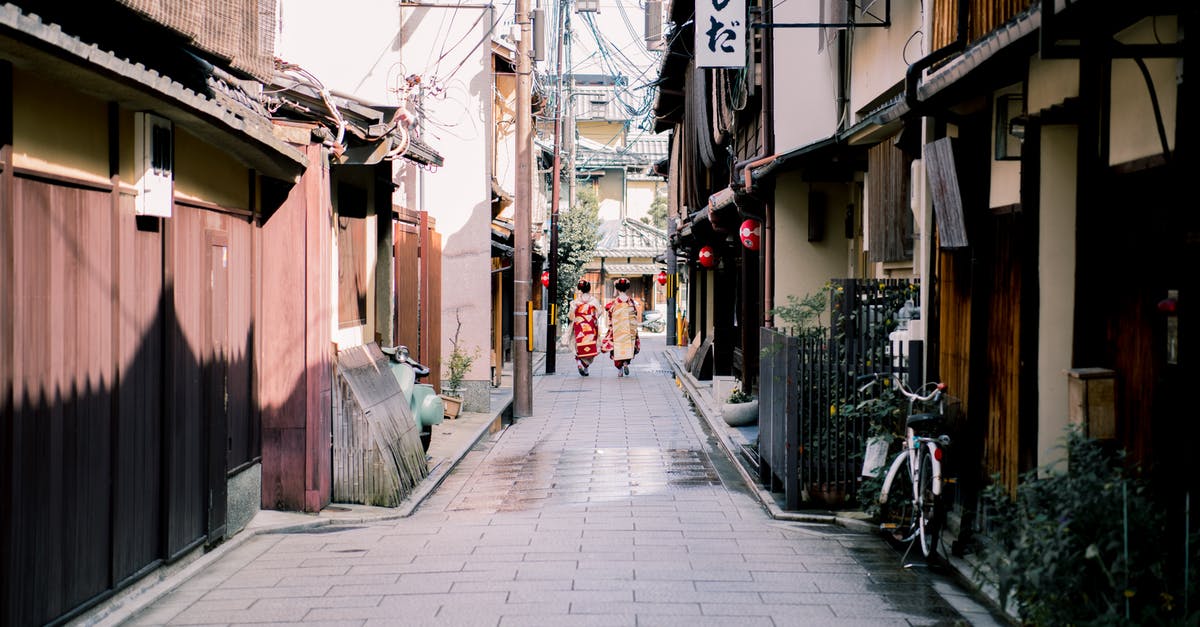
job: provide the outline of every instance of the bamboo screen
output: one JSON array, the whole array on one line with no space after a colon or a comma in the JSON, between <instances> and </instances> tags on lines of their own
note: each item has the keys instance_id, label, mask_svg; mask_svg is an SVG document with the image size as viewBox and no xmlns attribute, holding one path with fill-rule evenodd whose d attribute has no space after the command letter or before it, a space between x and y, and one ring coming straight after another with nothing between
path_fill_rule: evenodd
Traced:
<instances>
[{"instance_id":1,"label":"bamboo screen","mask_svg":"<svg viewBox=\"0 0 1200 627\"><path fill-rule=\"evenodd\" d=\"M979 40L1031 6L1033 0L975 0L968 3L968 44ZM959 0L934 0L932 50L936 50L954 41L957 36L957 12Z\"/></svg>"},{"instance_id":2,"label":"bamboo screen","mask_svg":"<svg viewBox=\"0 0 1200 627\"><path fill-rule=\"evenodd\" d=\"M197 48L229 61L230 67L264 81L269 80L274 71L274 35L276 8L274 0L115 0L152 20L189 38Z\"/></svg>"}]
</instances>

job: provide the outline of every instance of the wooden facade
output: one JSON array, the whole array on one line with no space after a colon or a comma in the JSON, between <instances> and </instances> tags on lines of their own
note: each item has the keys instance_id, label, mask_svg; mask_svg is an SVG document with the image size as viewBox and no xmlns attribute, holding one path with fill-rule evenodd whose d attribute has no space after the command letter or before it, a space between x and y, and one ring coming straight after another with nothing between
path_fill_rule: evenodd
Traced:
<instances>
[{"instance_id":1,"label":"wooden facade","mask_svg":"<svg viewBox=\"0 0 1200 627\"><path fill-rule=\"evenodd\" d=\"M430 374L426 381L439 390L441 371L440 365L441 257L440 235L436 230L436 221L425 212L415 212L400 208L395 210L399 218L393 221L395 306L396 343L409 347L411 356L419 362L430 367Z\"/></svg>"},{"instance_id":2,"label":"wooden facade","mask_svg":"<svg viewBox=\"0 0 1200 627\"><path fill-rule=\"evenodd\" d=\"M263 319L271 322L263 326L259 351L267 367L261 368L258 397L262 413L263 462L262 503L263 508L317 512L330 501L331 490L329 436L331 429L332 385L332 308L331 279L332 249L330 188L327 168L311 168L293 188L279 190L283 200L272 199L265 189L263 201L278 205L262 223L261 285L258 297ZM307 146L306 155L317 164L324 158L321 146Z\"/></svg>"},{"instance_id":3,"label":"wooden facade","mask_svg":"<svg viewBox=\"0 0 1200 627\"><path fill-rule=\"evenodd\" d=\"M117 589L156 565L174 560L198 546L222 541L227 533L226 478L259 458L258 410L255 401L254 266L258 229L236 212L176 203L171 220L136 218L133 197L115 176L110 186L14 169L6 146L0 195L0 240L11 263L3 268L4 307L0 319L4 341L0 370L5 388L1 509L21 515L5 515L3 571L7 574L0 596L0 618L7 624L49 623Z\"/></svg>"}]
</instances>

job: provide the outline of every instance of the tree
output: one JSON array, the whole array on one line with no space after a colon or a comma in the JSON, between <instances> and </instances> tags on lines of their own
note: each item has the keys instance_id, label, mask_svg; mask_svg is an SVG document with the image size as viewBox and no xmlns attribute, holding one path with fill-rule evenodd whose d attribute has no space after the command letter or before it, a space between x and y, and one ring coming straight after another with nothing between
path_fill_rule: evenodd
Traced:
<instances>
[{"instance_id":1,"label":"tree","mask_svg":"<svg viewBox=\"0 0 1200 627\"><path fill-rule=\"evenodd\" d=\"M665 194L657 193L649 208L648 215L640 219L643 223L651 225L663 230L667 229L667 199Z\"/></svg>"},{"instance_id":2,"label":"tree","mask_svg":"<svg viewBox=\"0 0 1200 627\"><path fill-rule=\"evenodd\" d=\"M598 213L599 203L594 191L583 186L577 193L577 203L569 210L559 214L557 294L558 300L559 324L565 324L569 313L567 309L575 291L578 280L583 274L584 265L593 257L600 238Z\"/></svg>"}]
</instances>

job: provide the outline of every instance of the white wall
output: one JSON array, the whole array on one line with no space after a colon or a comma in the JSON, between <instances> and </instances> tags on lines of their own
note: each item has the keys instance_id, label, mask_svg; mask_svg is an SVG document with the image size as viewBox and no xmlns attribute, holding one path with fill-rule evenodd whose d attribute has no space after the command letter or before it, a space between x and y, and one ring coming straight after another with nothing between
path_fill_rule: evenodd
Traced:
<instances>
[{"instance_id":1,"label":"white wall","mask_svg":"<svg viewBox=\"0 0 1200 627\"><path fill-rule=\"evenodd\" d=\"M800 298L821 291L828 280L846 276L849 260L849 248L840 228L841 221L831 219L839 213L831 208L845 206L835 202L832 196L827 204L826 235L821 242L808 242L808 194L810 186L794 173L779 177L776 188L775 239L776 262L774 280L776 307L788 304L788 295L794 295Z\"/></svg>"},{"instance_id":2,"label":"white wall","mask_svg":"<svg viewBox=\"0 0 1200 627\"><path fill-rule=\"evenodd\" d=\"M1034 55L1031 59L1028 80L1028 92L1026 96L1026 109L1031 115L1055 104L1061 104L1067 97L1079 97L1079 63L1075 60L1044 60Z\"/></svg>"},{"instance_id":3,"label":"white wall","mask_svg":"<svg viewBox=\"0 0 1200 627\"><path fill-rule=\"evenodd\" d=\"M632 219L639 220L648 215L650 207L656 196L658 186L664 185L658 180L628 180L627 185L627 216Z\"/></svg>"},{"instance_id":4,"label":"white wall","mask_svg":"<svg viewBox=\"0 0 1200 627\"><path fill-rule=\"evenodd\" d=\"M1067 421L1067 379L1063 371L1072 367L1073 324L1075 281L1076 168L1077 130L1075 126L1047 126L1042 128L1041 171L1038 254L1039 260L1038 368L1038 466L1061 459L1062 451L1055 448L1061 441Z\"/></svg>"},{"instance_id":5,"label":"white wall","mask_svg":"<svg viewBox=\"0 0 1200 627\"><path fill-rule=\"evenodd\" d=\"M598 215L601 221L616 220L624 217L624 196L623 173L621 169L606 169L604 176L598 177L596 190L599 203Z\"/></svg>"},{"instance_id":6,"label":"white wall","mask_svg":"<svg viewBox=\"0 0 1200 627\"><path fill-rule=\"evenodd\" d=\"M277 40L277 54L284 60L300 64L333 91L342 92L368 103L395 105L401 103L397 89L407 75L420 74L424 87L441 89L441 94L425 99L423 140L444 156L445 165L435 173L422 173L408 163L396 162L396 182L402 186L393 200L410 208L429 210L443 236L443 356L450 355L449 336L455 328L455 310L461 310L464 323L461 341L486 353L490 344L490 225L492 104L493 84L490 68L490 27L495 17L492 9L455 8L453 1L442 7L401 7L393 0L358 0L350 9L319 0L288 0L279 4L282 29ZM490 379L488 360L479 358L466 378L471 382ZM477 11L486 13L477 21Z\"/></svg>"},{"instance_id":7,"label":"white wall","mask_svg":"<svg viewBox=\"0 0 1200 627\"><path fill-rule=\"evenodd\" d=\"M836 131L837 115L835 99L836 71L836 52L827 48L821 54L817 54L819 29L776 29L774 36L775 55L774 66L775 149L780 153L804 146L828 137ZM779 22L817 22L819 17L819 3L805 1L781 2L774 10L774 21Z\"/></svg>"},{"instance_id":8,"label":"white wall","mask_svg":"<svg viewBox=\"0 0 1200 627\"><path fill-rule=\"evenodd\" d=\"M1139 68L1133 60L1117 59L1112 64L1111 90L1112 108L1110 120L1110 164L1113 165L1163 153L1162 144L1157 128L1154 109L1145 80ZM1175 59L1145 59L1145 63L1151 75L1162 118L1168 146L1174 150L1177 100L1176 71L1179 62ZM1167 43L1176 42L1177 36L1174 18L1156 19L1152 27L1150 19L1144 20L1117 37L1123 44L1155 44L1157 39Z\"/></svg>"},{"instance_id":9,"label":"white wall","mask_svg":"<svg viewBox=\"0 0 1200 627\"><path fill-rule=\"evenodd\" d=\"M891 4L892 25L888 28L866 27L856 29L852 32L850 98L850 110L853 115L867 107L869 103L903 82L908 65L923 56L923 35L917 32L922 30L921 3L917 0L893 0ZM876 2L871 12L883 17L884 2ZM849 122L850 126L856 121L852 118Z\"/></svg>"}]
</instances>

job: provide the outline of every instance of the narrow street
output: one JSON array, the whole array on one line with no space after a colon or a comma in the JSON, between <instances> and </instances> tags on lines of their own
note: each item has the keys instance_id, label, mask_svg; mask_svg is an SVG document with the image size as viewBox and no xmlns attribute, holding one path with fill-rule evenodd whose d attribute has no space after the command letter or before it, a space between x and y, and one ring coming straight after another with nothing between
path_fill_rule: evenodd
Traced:
<instances>
[{"instance_id":1,"label":"narrow street","mask_svg":"<svg viewBox=\"0 0 1200 627\"><path fill-rule=\"evenodd\" d=\"M557 375L535 378L535 414L480 442L411 517L360 525L316 528L306 533L257 535L142 612L127 625L297 623L343 625L826 625L995 624L984 611L960 613L934 587L931 574L902 568L899 556L875 536L830 526L775 521L768 516L709 437L673 379L661 337L650 336L627 378L618 378L608 359L598 358L589 377L579 377L571 360L560 355Z\"/></svg>"}]
</instances>

